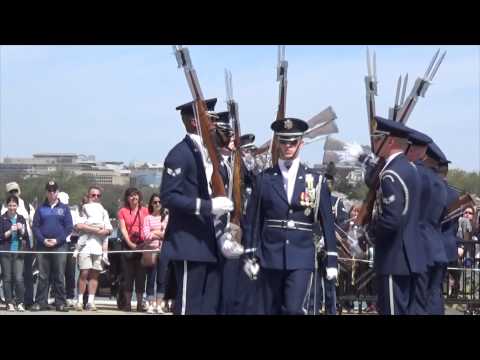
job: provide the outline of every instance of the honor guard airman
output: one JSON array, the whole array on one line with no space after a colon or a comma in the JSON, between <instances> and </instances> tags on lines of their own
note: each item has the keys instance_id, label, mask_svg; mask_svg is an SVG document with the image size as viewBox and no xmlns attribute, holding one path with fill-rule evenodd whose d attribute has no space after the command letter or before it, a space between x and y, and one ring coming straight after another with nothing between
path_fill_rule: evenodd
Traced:
<instances>
[{"instance_id":1,"label":"honor guard airman","mask_svg":"<svg viewBox=\"0 0 480 360\"><path fill-rule=\"evenodd\" d=\"M407 139L409 134L408 128L397 122L376 117L376 128L373 137L374 152L386 162L380 173L380 186L377 193L377 216L374 227L375 239L374 266L376 272L378 297L377 304L379 313L383 315L390 315L411 314L415 306L415 288L418 275L426 272L427 268L425 245L418 238L418 225L420 201L420 178L414 165L410 163L404 154L408 145Z\"/></svg>"},{"instance_id":2,"label":"honor guard airman","mask_svg":"<svg viewBox=\"0 0 480 360\"><path fill-rule=\"evenodd\" d=\"M218 310L220 283L220 273L218 267L218 253L213 221L214 217L227 213L233 209L233 203L226 197L211 197L211 188L210 181L213 168L201 138L198 133L199 126L194 114L194 103L191 102L177 107L180 113L188 135L169 152L165 160L162 182L160 190L163 206L170 210L170 219L165 238L165 250L168 256L174 264L177 282L177 294L174 310L174 314L216 314ZM205 100L208 111L213 111L216 103L216 99Z\"/></svg>"},{"instance_id":3,"label":"honor guard airman","mask_svg":"<svg viewBox=\"0 0 480 360\"><path fill-rule=\"evenodd\" d=\"M457 216L452 217L447 220L442 222L441 228L443 236L448 265L453 267L457 267L458 257L458 240L457 236L458 224L458 218L462 215L459 212ZM459 190L449 185L447 181L448 167L450 162L436 144L432 143L429 147L429 151L434 158L435 154L439 160L438 173L442 178L447 194L447 209L459 198L460 194ZM448 296L456 296L459 289L460 272L456 271L452 271L448 274L452 281L452 284L449 283ZM447 211L445 211L445 216L447 215Z\"/></svg>"},{"instance_id":4,"label":"honor guard airman","mask_svg":"<svg viewBox=\"0 0 480 360\"><path fill-rule=\"evenodd\" d=\"M443 292L443 282L446 276L448 263L456 262L458 257L457 248L457 238L445 234L442 230L442 222L444 217L448 212L448 208L458 197L458 193L449 187L444 178L443 171L444 167L448 167L449 162L444 154L433 140L428 146L426 154L432 169L434 169L437 187L444 186L444 194L445 198L443 211L438 219L437 230L442 243L445 256L445 261L438 264L431 280L431 288L429 308L429 314L440 315L444 315L445 311ZM452 195L454 198L452 201Z\"/></svg>"},{"instance_id":5,"label":"honor guard airman","mask_svg":"<svg viewBox=\"0 0 480 360\"><path fill-rule=\"evenodd\" d=\"M326 276L326 264L324 260L325 248L323 239L320 239L320 243L317 246L317 267L315 271L315 276L311 285L310 297L308 309L308 313L316 315L322 310L322 303L324 306L325 315L335 315L337 311L336 296L337 279L328 280ZM333 195L336 171L335 163L330 162L327 166L324 176L327 182L328 187L331 194L332 208L332 212L334 217L335 231L339 228L343 230L347 221L348 215L341 197ZM314 231L315 235L322 237L317 231L322 229L315 226Z\"/></svg>"},{"instance_id":6,"label":"honor guard airman","mask_svg":"<svg viewBox=\"0 0 480 360\"><path fill-rule=\"evenodd\" d=\"M427 272L419 275L416 289L417 309L415 313L420 315L433 314L437 313L438 309L434 310L439 302L437 298L442 296L441 291L442 281L444 273L443 270L447 262L441 231L440 224L446 205L447 196L445 187L442 181L435 171L437 166L436 161L432 160L427 154L428 145L432 142L432 139L426 135L414 129L410 129L409 136L410 145L407 152L407 158L414 163L419 174L421 182L421 195L420 193L421 208L418 226L420 239L425 244L426 248Z\"/></svg>"},{"instance_id":7,"label":"honor guard airman","mask_svg":"<svg viewBox=\"0 0 480 360\"><path fill-rule=\"evenodd\" d=\"M309 287L312 281L316 254L312 230L314 222L320 221L326 246L327 277L331 280L337 277L337 257L330 192L324 178L300 162L299 152L303 144L302 137L309 126L305 121L293 118L286 118L273 122L271 127L279 142L279 163L267 169L257 177L255 189L247 211L247 217L244 228L244 238L246 246L246 252L251 251L251 257L259 260L263 308L260 313L269 314L305 314Z\"/></svg>"}]
</instances>

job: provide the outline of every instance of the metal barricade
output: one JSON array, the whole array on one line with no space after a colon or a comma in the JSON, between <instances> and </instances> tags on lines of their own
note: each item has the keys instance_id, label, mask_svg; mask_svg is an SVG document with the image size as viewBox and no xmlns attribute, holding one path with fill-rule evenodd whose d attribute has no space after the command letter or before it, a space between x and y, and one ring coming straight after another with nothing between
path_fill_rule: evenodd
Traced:
<instances>
[{"instance_id":1,"label":"metal barricade","mask_svg":"<svg viewBox=\"0 0 480 360\"><path fill-rule=\"evenodd\" d=\"M480 242L471 240L458 241L458 246L463 248L463 256L459 258L457 262L449 263L448 274L445 280L443 290L445 298L445 303L449 305L460 304L465 314L480 314Z\"/></svg>"}]
</instances>

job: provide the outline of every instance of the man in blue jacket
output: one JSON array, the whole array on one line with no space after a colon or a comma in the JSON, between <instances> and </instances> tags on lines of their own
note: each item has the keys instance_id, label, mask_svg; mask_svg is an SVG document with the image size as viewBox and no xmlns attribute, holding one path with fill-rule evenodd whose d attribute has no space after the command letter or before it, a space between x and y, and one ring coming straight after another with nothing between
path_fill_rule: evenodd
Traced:
<instances>
[{"instance_id":1,"label":"man in blue jacket","mask_svg":"<svg viewBox=\"0 0 480 360\"><path fill-rule=\"evenodd\" d=\"M310 285L312 281L316 253L312 230L314 223L318 221L321 227L320 233L324 235L327 259L326 264L327 280L334 280L337 275L337 258L332 209L330 193L325 178L301 163L299 153L303 144L302 137L309 127L305 121L293 118L286 118L273 122L271 127L279 141L279 163L267 169L257 177L256 185L248 210L243 232L246 248L252 251L250 257L261 265L260 273L263 307L260 312L268 315L283 314L305 314Z\"/></svg>"},{"instance_id":2,"label":"man in blue jacket","mask_svg":"<svg viewBox=\"0 0 480 360\"><path fill-rule=\"evenodd\" d=\"M69 207L65 204L61 203L58 198L58 184L51 179L46 185L47 196L44 202L37 210L34 217L32 229L34 234L38 251L47 252L51 252L46 254L38 254L39 268L39 280L35 302L31 311L36 311L47 310L48 289L50 274L52 274L53 283L55 295L55 306L57 311L63 312L67 312L65 286L65 278L66 254L56 253L67 251L66 237L72 232L73 228L72 218Z\"/></svg>"},{"instance_id":3,"label":"man in blue jacket","mask_svg":"<svg viewBox=\"0 0 480 360\"><path fill-rule=\"evenodd\" d=\"M160 192L163 206L169 209L170 213L169 223L165 236L164 250L167 257L173 261L177 282L177 295L174 308L174 313L183 315L200 314L216 314L218 310L221 280L218 263L218 251L213 222L215 216L220 216L234 209L233 204L227 197L212 197L210 181L213 168L206 149L200 136L194 114L194 103L190 102L176 108L180 112L187 134L168 154L165 160L165 165ZM208 110L213 111L217 99L208 99L206 105Z\"/></svg>"},{"instance_id":4,"label":"man in blue jacket","mask_svg":"<svg viewBox=\"0 0 480 360\"><path fill-rule=\"evenodd\" d=\"M375 224L375 246L374 267L376 272L378 297L377 306L381 315L392 315L411 314L416 310L415 303L415 290L419 275L427 271L426 247L418 235L418 226L420 207L421 184L417 169L406 157L404 153L408 146L409 129L397 122L390 120L376 117L377 126L374 135L374 152L381 158L385 159L385 165L379 175L380 185L377 196L377 218Z\"/></svg>"}]
</instances>

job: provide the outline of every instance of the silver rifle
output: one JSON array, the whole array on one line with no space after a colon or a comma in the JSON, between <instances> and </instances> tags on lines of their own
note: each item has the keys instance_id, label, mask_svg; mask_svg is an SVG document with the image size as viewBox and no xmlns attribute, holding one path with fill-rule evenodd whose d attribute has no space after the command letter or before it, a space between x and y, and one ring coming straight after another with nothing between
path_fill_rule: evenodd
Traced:
<instances>
[{"instance_id":1,"label":"silver rifle","mask_svg":"<svg viewBox=\"0 0 480 360\"><path fill-rule=\"evenodd\" d=\"M367 76L365 76L366 97L367 111L367 116L370 139L370 145L373 150L373 140L372 135L376 126L375 125L375 117L376 113L375 108L375 98L378 94L377 78L376 71L376 52L373 53L373 64L371 60L369 48L367 46ZM373 66L373 72L371 71Z\"/></svg>"},{"instance_id":2,"label":"silver rifle","mask_svg":"<svg viewBox=\"0 0 480 360\"><path fill-rule=\"evenodd\" d=\"M405 102L401 104L401 108L398 115L398 121L403 124L406 124L417 102L419 97L425 97L426 92L433 79L437 72L446 54L446 51L442 54L438 60L437 60L440 50L439 48L434 55L423 77L417 78L410 94Z\"/></svg>"}]
</instances>

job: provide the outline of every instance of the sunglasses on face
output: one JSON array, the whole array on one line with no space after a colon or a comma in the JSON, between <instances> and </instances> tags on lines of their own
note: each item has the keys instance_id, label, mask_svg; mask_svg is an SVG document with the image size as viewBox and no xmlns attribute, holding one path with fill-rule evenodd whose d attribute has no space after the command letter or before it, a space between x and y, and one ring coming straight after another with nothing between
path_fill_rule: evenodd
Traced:
<instances>
[{"instance_id":1,"label":"sunglasses on face","mask_svg":"<svg viewBox=\"0 0 480 360\"><path fill-rule=\"evenodd\" d=\"M158 203L158 205L162 203L159 201L153 201L152 204L157 205Z\"/></svg>"},{"instance_id":2,"label":"sunglasses on face","mask_svg":"<svg viewBox=\"0 0 480 360\"><path fill-rule=\"evenodd\" d=\"M93 198L101 198L101 194L94 193L96 194L90 194L90 197Z\"/></svg>"}]
</instances>

